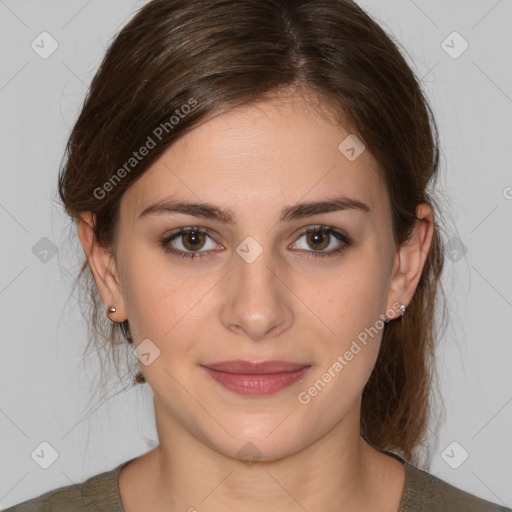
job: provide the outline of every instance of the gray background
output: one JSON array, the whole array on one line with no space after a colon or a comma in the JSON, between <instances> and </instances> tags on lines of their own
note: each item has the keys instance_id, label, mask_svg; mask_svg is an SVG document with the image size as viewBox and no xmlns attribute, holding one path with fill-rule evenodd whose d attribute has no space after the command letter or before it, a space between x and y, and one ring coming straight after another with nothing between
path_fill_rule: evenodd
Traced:
<instances>
[{"instance_id":1,"label":"gray background","mask_svg":"<svg viewBox=\"0 0 512 512\"><path fill-rule=\"evenodd\" d=\"M0 221L1 228L0 309L2 343L0 419L0 509L58 487L78 482L149 450L157 439L148 385L122 392L113 376L105 395L89 404L98 365L93 355L85 369L82 354L87 338L86 327L71 291L82 253L75 239L69 237L70 225L56 202L56 180L66 141L81 101L110 40L145 1L110 0L52 1L0 0L0 130L1 158ZM429 439L434 450L430 472L454 485L486 499L512 507L512 371L512 274L511 265L512 173L509 159L512 118L512 2L508 0L449 1L403 0L366 0L358 2L404 45L411 64L421 78L439 124L443 152L441 188L454 221L445 238L451 241L445 283L450 301L451 323L439 346L438 357L441 391L446 410L438 435ZM30 455L46 440L58 453L58 459L45 470ZM56 52L43 59L30 45L39 42L39 52L51 50L49 38L40 43L44 30L59 43ZM459 56L464 41L452 32L456 30L470 46ZM465 451L470 456L461 464Z\"/></svg>"}]
</instances>

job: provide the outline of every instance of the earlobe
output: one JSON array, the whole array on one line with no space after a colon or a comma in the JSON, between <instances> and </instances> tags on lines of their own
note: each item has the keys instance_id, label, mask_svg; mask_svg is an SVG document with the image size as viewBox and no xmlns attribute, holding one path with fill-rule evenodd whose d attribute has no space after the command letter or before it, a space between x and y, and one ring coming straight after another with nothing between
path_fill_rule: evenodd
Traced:
<instances>
[{"instance_id":1,"label":"earlobe","mask_svg":"<svg viewBox=\"0 0 512 512\"><path fill-rule=\"evenodd\" d=\"M431 244L434 231L433 216L432 209L426 204L420 204L416 210L416 215L417 219L414 225L410 238L399 247L397 252L394 269L390 285L388 297L388 304L392 304L398 301L407 306L411 301L423 271L424 266Z\"/></svg>"},{"instance_id":2,"label":"earlobe","mask_svg":"<svg viewBox=\"0 0 512 512\"><path fill-rule=\"evenodd\" d=\"M108 315L110 319L116 322L121 322L126 319L124 304L122 297L119 280L116 272L114 259L111 250L102 246L97 241L94 232L94 228L95 216L90 212L84 212L78 224L78 235L83 248L86 255L100 295L105 306L105 311ZM109 313L107 309L111 306L115 306L115 311Z\"/></svg>"}]
</instances>

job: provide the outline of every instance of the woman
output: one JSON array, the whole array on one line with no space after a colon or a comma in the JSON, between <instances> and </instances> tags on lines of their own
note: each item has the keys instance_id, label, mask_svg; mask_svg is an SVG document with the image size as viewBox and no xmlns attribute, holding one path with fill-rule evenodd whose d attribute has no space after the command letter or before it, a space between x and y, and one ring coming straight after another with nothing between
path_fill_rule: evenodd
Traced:
<instances>
[{"instance_id":1,"label":"woman","mask_svg":"<svg viewBox=\"0 0 512 512\"><path fill-rule=\"evenodd\" d=\"M60 488L7 510L211 511L226 510L335 510L397 512L426 510L511 511L454 487L415 466L417 450L424 442L431 405L432 360L443 253L436 203L429 190L437 177L439 153L434 119L416 78L393 42L357 5L347 0L284 1L272 0L156 0L149 2L117 36L100 67L69 140L67 160L59 178L59 192L67 213L75 220L86 257L81 277L92 276L95 313L91 320L101 338L104 318L112 322L108 342L115 346L120 339L132 344L141 367L135 382L147 382L153 391L159 446L81 484Z\"/></svg>"}]
</instances>

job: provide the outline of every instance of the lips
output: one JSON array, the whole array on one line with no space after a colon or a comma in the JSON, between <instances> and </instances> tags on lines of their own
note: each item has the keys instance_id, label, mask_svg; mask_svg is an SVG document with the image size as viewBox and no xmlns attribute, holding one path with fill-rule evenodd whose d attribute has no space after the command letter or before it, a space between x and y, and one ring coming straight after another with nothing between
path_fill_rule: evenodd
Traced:
<instances>
[{"instance_id":1,"label":"lips","mask_svg":"<svg viewBox=\"0 0 512 512\"><path fill-rule=\"evenodd\" d=\"M274 394L292 385L303 377L311 369L311 365L279 361L252 362L239 360L235 361L224 361L201 366L206 373L225 388L233 392L243 395L249 395L253 396Z\"/></svg>"},{"instance_id":2,"label":"lips","mask_svg":"<svg viewBox=\"0 0 512 512\"><path fill-rule=\"evenodd\" d=\"M201 366L226 373L250 375L267 375L272 374L293 372L311 365L281 361L274 361L254 362L239 360L233 360L231 361L227 361L205 364Z\"/></svg>"}]
</instances>

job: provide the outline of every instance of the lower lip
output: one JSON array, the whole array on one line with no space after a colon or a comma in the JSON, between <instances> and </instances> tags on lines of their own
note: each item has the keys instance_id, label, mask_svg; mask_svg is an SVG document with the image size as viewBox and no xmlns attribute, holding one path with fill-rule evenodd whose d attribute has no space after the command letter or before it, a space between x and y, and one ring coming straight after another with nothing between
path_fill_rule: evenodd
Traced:
<instances>
[{"instance_id":1,"label":"lower lip","mask_svg":"<svg viewBox=\"0 0 512 512\"><path fill-rule=\"evenodd\" d=\"M285 372L263 375L235 374L214 370L210 368L202 366L203 369L214 379L228 389L237 393L244 395L267 395L275 393L291 385L303 377L311 367L309 366L290 372Z\"/></svg>"}]
</instances>

